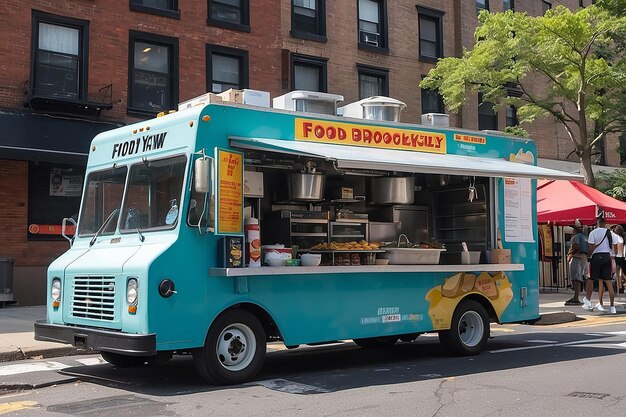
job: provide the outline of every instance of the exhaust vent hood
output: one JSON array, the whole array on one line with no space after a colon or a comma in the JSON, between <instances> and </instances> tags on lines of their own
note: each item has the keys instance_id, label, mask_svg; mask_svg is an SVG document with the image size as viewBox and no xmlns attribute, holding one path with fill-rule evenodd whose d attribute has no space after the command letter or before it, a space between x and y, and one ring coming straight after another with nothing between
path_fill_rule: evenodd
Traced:
<instances>
[{"instance_id":1,"label":"exhaust vent hood","mask_svg":"<svg viewBox=\"0 0 626 417\"><path fill-rule=\"evenodd\" d=\"M273 101L273 108L287 110L311 113L325 114L330 115L336 115L337 107L337 103L343 101L344 97L340 95L302 90L296 90L274 98Z\"/></svg>"},{"instance_id":2,"label":"exhaust vent hood","mask_svg":"<svg viewBox=\"0 0 626 417\"><path fill-rule=\"evenodd\" d=\"M421 121L423 125L449 127L449 115L446 114L436 113L421 114Z\"/></svg>"},{"instance_id":3,"label":"exhaust vent hood","mask_svg":"<svg viewBox=\"0 0 626 417\"><path fill-rule=\"evenodd\" d=\"M389 97L379 96L374 96L349 104L338 109L338 114L343 116L370 120L376 120L396 122L400 122L400 113L407 107L404 102Z\"/></svg>"}]
</instances>

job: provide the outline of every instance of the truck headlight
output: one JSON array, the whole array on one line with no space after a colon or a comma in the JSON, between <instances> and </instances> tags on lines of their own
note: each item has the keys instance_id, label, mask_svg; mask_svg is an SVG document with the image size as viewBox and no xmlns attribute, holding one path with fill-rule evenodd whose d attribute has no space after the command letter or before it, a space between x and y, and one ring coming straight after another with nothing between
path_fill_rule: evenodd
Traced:
<instances>
[{"instance_id":1,"label":"truck headlight","mask_svg":"<svg viewBox=\"0 0 626 417\"><path fill-rule=\"evenodd\" d=\"M52 281L50 293L51 297L53 301L58 301L60 300L61 292L61 282L60 278L54 278Z\"/></svg>"},{"instance_id":2,"label":"truck headlight","mask_svg":"<svg viewBox=\"0 0 626 417\"><path fill-rule=\"evenodd\" d=\"M126 295L128 304L131 305L135 305L137 304L138 292L138 282L136 278L129 278L127 282L127 293Z\"/></svg>"}]
</instances>

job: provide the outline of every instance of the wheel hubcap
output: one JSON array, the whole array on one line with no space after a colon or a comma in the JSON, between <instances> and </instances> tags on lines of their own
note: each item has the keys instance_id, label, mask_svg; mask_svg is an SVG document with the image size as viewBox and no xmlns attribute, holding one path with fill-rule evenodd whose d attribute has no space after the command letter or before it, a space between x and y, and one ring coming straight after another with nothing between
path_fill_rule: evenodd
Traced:
<instances>
[{"instance_id":1,"label":"wheel hubcap","mask_svg":"<svg viewBox=\"0 0 626 417\"><path fill-rule=\"evenodd\" d=\"M485 330L482 318L476 311L468 311L463 314L459 322L459 326L458 330L460 339L463 344L469 347L473 347L479 344L482 339Z\"/></svg>"},{"instance_id":2,"label":"wheel hubcap","mask_svg":"<svg viewBox=\"0 0 626 417\"><path fill-rule=\"evenodd\" d=\"M248 326L240 323L230 325L221 332L217 342L216 351L219 361L223 367L231 371L238 371L247 367L253 360L256 349L256 340L252 331Z\"/></svg>"}]
</instances>

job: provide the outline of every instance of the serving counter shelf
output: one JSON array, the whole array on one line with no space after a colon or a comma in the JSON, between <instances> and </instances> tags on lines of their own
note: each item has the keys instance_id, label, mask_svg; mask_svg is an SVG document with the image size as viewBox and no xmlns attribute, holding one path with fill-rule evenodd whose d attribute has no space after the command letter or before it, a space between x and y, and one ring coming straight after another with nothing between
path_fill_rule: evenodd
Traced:
<instances>
[{"instance_id":1,"label":"serving counter shelf","mask_svg":"<svg viewBox=\"0 0 626 417\"><path fill-rule=\"evenodd\" d=\"M281 275L309 275L332 274L369 273L392 273L403 272L410 273L433 272L497 272L520 271L524 270L524 264L475 264L469 265L466 264L462 265L377 265L343 266L291 267L270 267L246 268L209 268L209 276L225 276L229 277L246 276Z\"/></svg>"}]
</instances>

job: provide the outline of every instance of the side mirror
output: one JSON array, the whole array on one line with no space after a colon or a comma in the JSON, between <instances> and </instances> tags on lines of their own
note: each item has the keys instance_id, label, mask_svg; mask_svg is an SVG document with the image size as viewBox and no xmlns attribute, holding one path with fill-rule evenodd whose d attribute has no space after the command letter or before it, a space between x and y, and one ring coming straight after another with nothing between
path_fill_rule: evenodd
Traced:
<instances>
[{"instance_id":1,"label":"side mirror","mask_svg":"<svg viewBox=\"0 0 626 417\"><path fill-rule=\"evenodd\" d=\"M194 191L198 193L209 193L211 190L211 180L213 160L207 157L203 157L195 160L194 165L194 184L193 182Z\"/></svg>"},{"instance_id":2,"label":"side mirror","mask_svg":"<svg viewBox=\"0 0 626 417\"><path fill-rule=\"evenodd\" d=\"M63 237L69 241L71 247L73 243L73 237L75 235L77 222L72 218L63 218L62 222L62 226L61 233ZM74 229L74 232L72 237L69 237L66 232L67 228L67 224L68 222L72 224Z\"/></svg>"}]
</instances>

